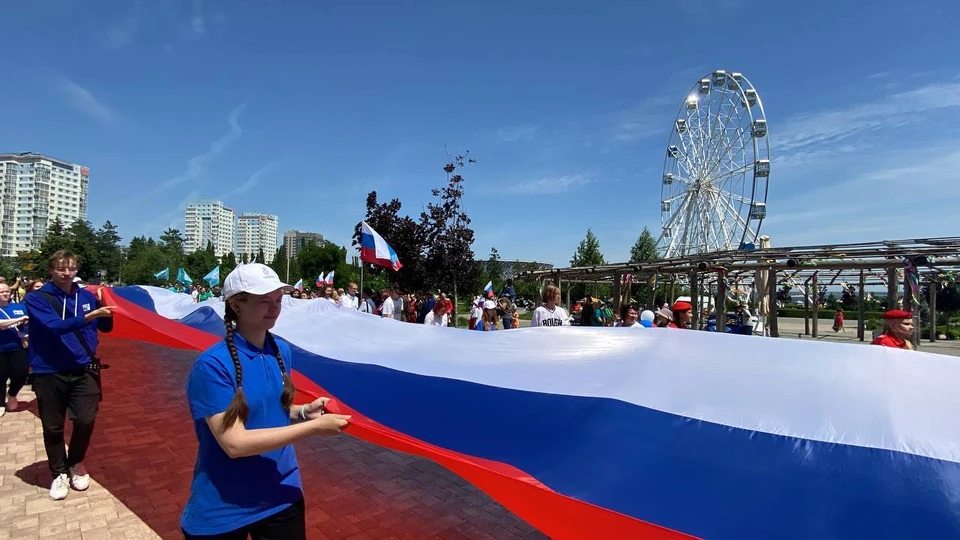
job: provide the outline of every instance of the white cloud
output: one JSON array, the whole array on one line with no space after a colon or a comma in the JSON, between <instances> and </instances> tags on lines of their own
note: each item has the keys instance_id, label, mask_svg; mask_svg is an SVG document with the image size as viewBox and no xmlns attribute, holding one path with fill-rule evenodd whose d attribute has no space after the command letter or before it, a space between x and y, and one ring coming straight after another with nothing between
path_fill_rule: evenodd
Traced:
<instances>
[{"instance_id":1,"label":"white cloud","mask_svg":"<svg viewBox=\"0 0 960 540\"><path fill-rule=\"evenodd\" d=\"M584 175L579 174L575 174L524 180L512 183L507 189L509 193L520 195L547 194L554 194L565 193L577 187L592 183L592 180Z\"/></svg>"},{"instance_id":2,"label":"white cloud","mask_svg":"<svg viewBox=\"0 0 960 540\"><path fill-rule=\"evenodd\" d=\"M158 186L148 192L137 195L122 203L128 205L157 195L175 188L189 182L194 185L204 177L208 163L219 156L237 140L242 136L243 131L238 122L240 115L246 106L242 103L229 112L227 119L230 130L219 138L212 142L205 153L195 156L187 160L185 170L180 174L164 181Z\"/></svg>"},{"instance_id":3,"label":"white cloud","mask_svg":"<svg viewBox=\"0 0 960 540\"><path fill-rule=\"evenodd\" d=\"M226 200L231 197L245 193L251 190L259 185L264 176L278 168L281 164L280 160L268 164L253 173L244 183L237 187L221 194L215 197L215 199L222 200Z\"/></svg>"},{"instance_id":4,"label":"white cloud","mask_svg":"<svg viewBox=\"0 0 960 540\"><path fill-rule=\"evenodd\" d=\"M497 139L501 142L512 142L531 139L535 135L538 130L538 126L528 125L519 125L500 129L497 133Z\"/></svg>"},{"instance_id":5,"label":"white cloud","mask_svg":"<svg viewBox=\"0 0 960 540\"><path fill-rule=\"evenodd\" d=\"M160 234L165 228L176 228L183 232L184 224L184 214L187 203L200 197L200 192L193 190L175 206L175 207L142 226L139 234L146 236L154 236Z\"/></svg>"},{"instance_id":6,"label":"white cloud","mask_svg":"<svg viewBox=\"0 0 960 540\"><path fill-rule=\"evenodd\" d=\"M908 91L890 95L881 99L844 108L805 114L788 119L781 131L771 130L777 154L789 154L811 146L837 143L851 137L882 131L889 131L925 120L924 114L941 109L960 107L960 83L932 84Z\"/></svg>"},{"instance_id":7,"label":"white cloud","mask_svg":"<svg viewBox=\"0 0 960 540\"><path fill-rule=\"evenodd\" d=\"M597 117L605 126L603 130L604 137L620 143L630 142L665 133L669 126L670 114L675 111L669 107L679 105L681 99L674 95L666 94L661 95L646 99L635 106L604 114Z\"/></svg>"},{"instance_id":8,"label":"white cloud","mask_svg":"<svg viewBox=\"0 0 960 540\"><path fill-rule=\"evenodd\" d=\"M125 18L117 21L110 25L102 37L105 43L109 48L116 49L122 49L132 42L139 29L139 21L136 15L131 14Z\"/></svg>"},{"instance_id":9,"label":"white cloud","mask_svg":"<svg viewBox=\"0 0 960 540\"><path fill-rule=\"evenodd\" d=\"M62 88L71 104L80 111L97 120L106 123L111 123L120 119L120 115L115 110L104 104L89 90L69 80L63 82Z\"/></svg>"},{"instance_id":10,"label":"white cloud","mask_svg":"<svg viewBox=\"0 0 960 540\"><path fill-rule=\"evenodd\" d=\"M960 195L960 185L955 182L956 171L960 170L960 141L950 141L936 147L922 149L912 148L898 152L865 156L864 162L872 168L855 174L844 180L822 183L786 199L768 201L770 216L764 221L763 230L777 239L779 245L806 243L835 243L867 240L941 236L954 234L948 225Z\"/></svg>"},{"instance_id":11,"label":"white cloud","mask_svg":"<svg viewBox=\"0 0 960 540\"><path fill-rule=\"evenodd\" d=\"M193 7L193 13L190 19L188 27L189 30L192 35L197 38L202 37L206 34L206 28L205 19L203 15L202 3L201 0L194 0Z\"/></svg>"}]
</instances>

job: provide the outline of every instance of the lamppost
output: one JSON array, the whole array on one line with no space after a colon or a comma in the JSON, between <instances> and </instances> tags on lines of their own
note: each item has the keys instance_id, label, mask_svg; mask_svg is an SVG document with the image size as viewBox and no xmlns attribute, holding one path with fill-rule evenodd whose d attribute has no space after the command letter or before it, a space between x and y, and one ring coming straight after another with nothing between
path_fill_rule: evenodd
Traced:
<instances>
[{"instance_id":1,"label":"lamppost","mask_svg":"<svg viewBox=\"0 0 960 540\"><path fill-rule=\"evenodd\" d=\"M118 245L119 254L120 252L119 263L118 282L121 286L123 284L122 271L123 267L124 255L124 247Z\"/></svg>"}]
</instances>

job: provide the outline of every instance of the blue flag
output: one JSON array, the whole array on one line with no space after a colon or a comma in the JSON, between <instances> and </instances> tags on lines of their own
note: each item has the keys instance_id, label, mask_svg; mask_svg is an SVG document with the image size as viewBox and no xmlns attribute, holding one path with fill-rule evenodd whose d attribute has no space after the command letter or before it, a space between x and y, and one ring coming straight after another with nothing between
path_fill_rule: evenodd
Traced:
<instances>
[{"instance_id":1,"label":"blue flag","mask_svg":"<svg viewBox=\"0 0 960 540\"><path fill-rule=\"evenodd\" d=\"M154 274L155 278L159 280L168 281L169 279L169 268L164 268L164 269Z\"/></svg>"},{"instance_id":2,"label":"blue flag","mask_svg":"<svg viewBox=\"0 0 960 540\"><path fill-rule=\"evenodd\" d=\"M219 265L212 270L206 275L202 278L207 282L211 288L216 286L220 284L220 267Z\"/></svg>"},{"instance_id":3,"label":"blue flag","mask_svg":"<svg viewBox=\"0 0 960 540\"><path fill-rule=\"evenodd\" d=\"M190 286L193 282L192 280L186 272L181 266L178 270L177 277L176 281L186 286Z\"/></svg>"}]
</instances>

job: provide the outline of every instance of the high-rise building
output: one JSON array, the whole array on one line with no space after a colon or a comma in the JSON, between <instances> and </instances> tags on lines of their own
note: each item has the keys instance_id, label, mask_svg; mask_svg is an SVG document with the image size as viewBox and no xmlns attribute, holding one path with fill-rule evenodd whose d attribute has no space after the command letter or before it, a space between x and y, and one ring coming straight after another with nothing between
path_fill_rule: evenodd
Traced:
<instances>
[{"instance_id":1,"label":"high-rise building","mask_svg":"<svg viewBox=\"0 0 960 540\"><path fill-rule=\"evenodd\" d=\"M323 237L320 233L302 232L295 230L291 230L284 233L283 243L285 250L285 255L289 258L296 258L301 250L308 244L319 244L323 242Z\"/></svg>"},{"instance_id":2,"label":"high-rise building","mask_svg":"<svg viewBox=\"0 0 960 540\"><path fill-rule=\"evenodd\" d=\"M185 211L184 252L191 253L212 243L215 255L220 258L236 250L236 213L234 209L224 206L221 200L199 200L188 203Z\"/></svg>"},{"instance_id":3,"label":"high-rise building","mask_svg":"<svg viewBox=\"0 0 960 540\"><path fill-rule=\"evenodd\" d=\"M0 154L0 255L10 257L19 253L39 249L50 225L58 218L66 227L76 221L87 219L87 203L89 176L89 168L35 153L26 152L15 154Z\"/></svg>"},{"instance_id":4,"label":"high-rise building","mask_svg":"<svg viewBox=\"0 0 960 540\"><path fill-rule=\"evenodd\" d=\"M279 222L277 216L250 212L246 212L239 215L237 230L237 250L236 254L239 260L245 255L248 262L255 259L262 249L267 264L271 263L278 249Z\"/></svg>"}]
</instances>

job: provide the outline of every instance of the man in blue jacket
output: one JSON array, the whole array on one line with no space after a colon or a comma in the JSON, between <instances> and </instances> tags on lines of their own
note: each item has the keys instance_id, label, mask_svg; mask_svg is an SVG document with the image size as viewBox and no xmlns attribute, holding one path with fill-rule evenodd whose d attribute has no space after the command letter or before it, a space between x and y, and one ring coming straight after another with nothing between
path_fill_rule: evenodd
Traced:
<instances>
[{"instance_id":1,"label":"man in blue jacket","mask_svg":"<svg viewBox=\"0 0 960 540\"><path fill-rule=\"evenodd\" d=\"M40 289L26 296L25 303L29 317L28 330L30 337L28 352L34 378L33 389L36 395L49 467L54 478L49 495L52 500L62 500L68 495L70 487L82 491L88 489L90 477L83 464L92 433L101 395L98 366L94 361L98 340L98 331L109 332L113 327L112 312L115 306L101 306L102 290L96 295L74 283L79 262L78 256L68 250L59 250L50 257L48 264L51 280ZM68 456L64 444L65 416L69 408L73 425Z\"/></svg>"}]
</instances>

